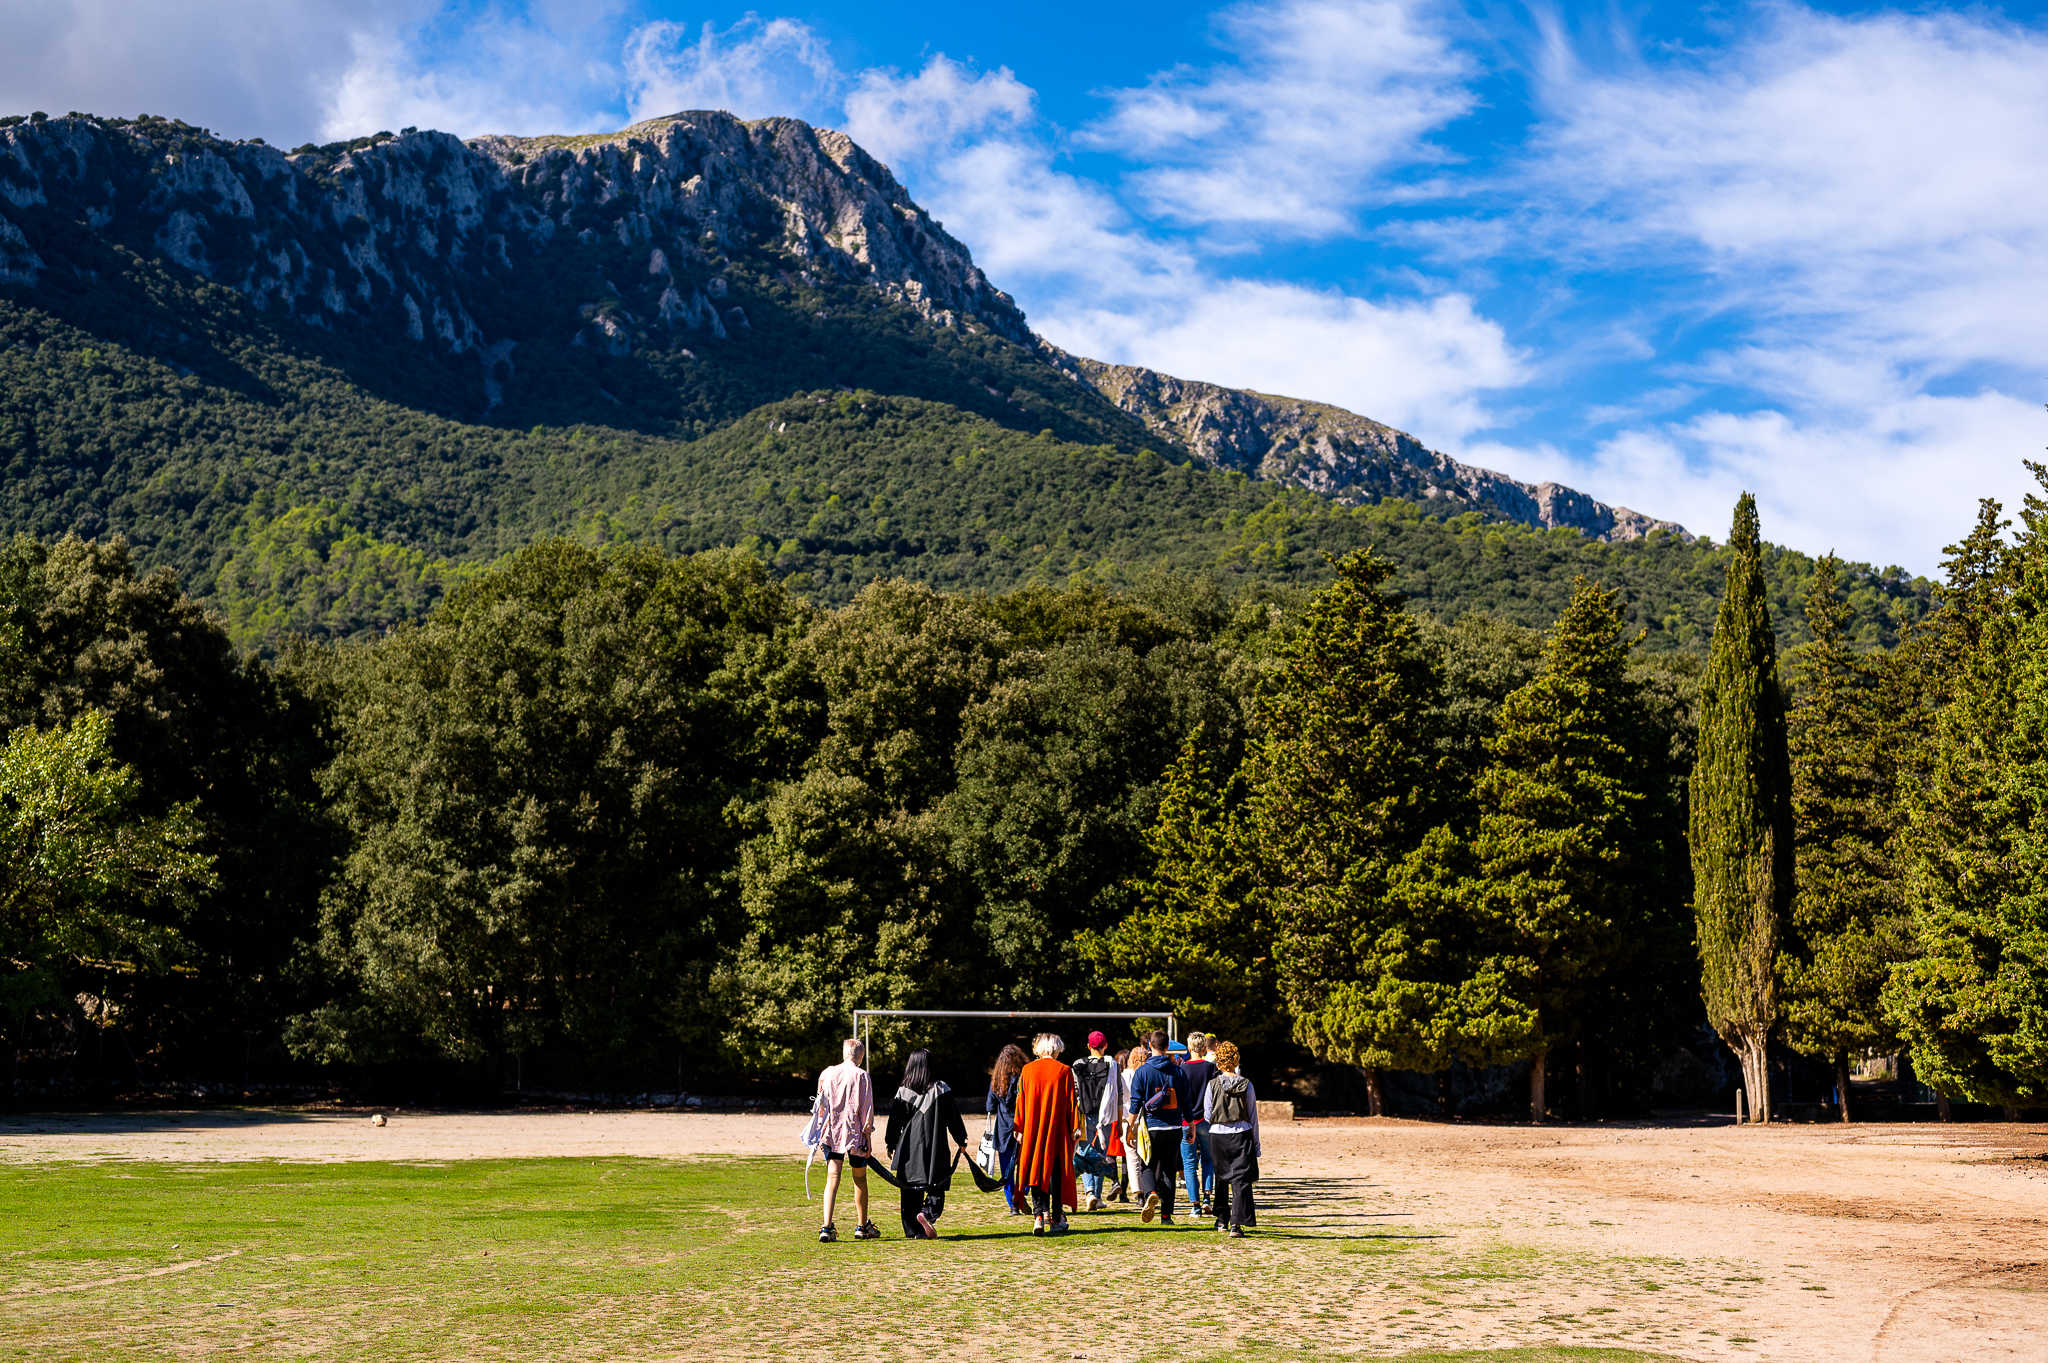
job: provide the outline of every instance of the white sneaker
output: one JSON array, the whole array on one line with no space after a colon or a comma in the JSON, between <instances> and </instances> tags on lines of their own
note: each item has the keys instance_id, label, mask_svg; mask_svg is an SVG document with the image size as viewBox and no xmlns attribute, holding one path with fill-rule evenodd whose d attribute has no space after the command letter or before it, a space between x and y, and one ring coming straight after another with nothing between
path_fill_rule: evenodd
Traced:
<instances>
[{"instance_id":1,"label":"white sneaker","mask_svg":"<svg viewBox=\"0 0 2048 1363\"><path fill-rule=\"evenodd\" d=\"M1088 1196L1086 1210L1093 1212L1101 1210L1103 1204L1101 1200L1098 1196L1091 1193Z\"/></svg>"},{"instance_id":2,"label":"white sneaker","mask_svg":"<svg viewBox=\"0 0 2048 1363\"><path fill-rule=\"evenodd\" d=\"M1141 1214L1142 1222L1151 1223L1160 1212L1161 1202L1159 1194L1155 1192L1146 1196Z\"/></svg>"}]
</instances>

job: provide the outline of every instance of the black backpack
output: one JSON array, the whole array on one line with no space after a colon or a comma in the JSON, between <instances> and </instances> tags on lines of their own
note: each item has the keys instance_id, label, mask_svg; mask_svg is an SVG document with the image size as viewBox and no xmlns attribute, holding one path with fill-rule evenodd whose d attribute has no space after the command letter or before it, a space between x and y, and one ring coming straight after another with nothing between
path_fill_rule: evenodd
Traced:
<instances>
[{"instance_id":1,"label":"black backpack","mask_svg":"<svg viewBox=\"0 0 2048 1363\"><path fill-rule=\"evenodd\" d=\"M1110 1071L1115 1062L1105 1057L1089 1057L1076 1061L1073 1066L1077 1092L1077 1102L1083 1122L1092 1122L1100 1108L1101 1099L1108 1082Z\"/></svg>"}]
</instances>

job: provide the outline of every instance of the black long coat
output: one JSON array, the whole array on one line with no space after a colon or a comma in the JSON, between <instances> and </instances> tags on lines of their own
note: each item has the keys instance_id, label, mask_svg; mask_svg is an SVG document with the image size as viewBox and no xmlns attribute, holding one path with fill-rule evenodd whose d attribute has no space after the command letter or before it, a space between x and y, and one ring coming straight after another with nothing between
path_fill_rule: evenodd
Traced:
<instances>
[{"instance_id":1,"label":"black long coat","mask_svg":"<svg viewBox=\"0 0 2048 1363\"><path fill-rule=\"evenodd\" d=\"M891 1167L903 1185L944 1190L950 1184L954 1146L944 1139L949 1132L958 1146L967 1145L967 1132L949 1087L938 1081L923 1095L901 1087L892 1099L884 1136L884 1146L892 1152Z\"/></svg>"}]
</instances>

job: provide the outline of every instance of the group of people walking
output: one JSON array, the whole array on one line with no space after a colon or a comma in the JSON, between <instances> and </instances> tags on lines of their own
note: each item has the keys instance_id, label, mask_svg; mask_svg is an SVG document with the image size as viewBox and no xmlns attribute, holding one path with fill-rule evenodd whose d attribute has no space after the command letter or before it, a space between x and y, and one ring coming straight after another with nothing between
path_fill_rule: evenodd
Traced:
<instances>
[{"instance_id":1,"label":"group of people walking","mask_svg":"<svg viewBox=\"0 0 2048 1363\"><path fill-rule=\"evenodd\" d=\"M1183 1188L1193 1218L1212 1218L1215 1230L1239 1238L1257 1222L1253 1194L1261 1151L1256 1096L1235 1044L1194 1033L1183 1049L1158 1030L1112 1058L1103 1032L1088 1035L1089 1056L1067 1065L1064 1040L1051 1032L1034 1037L1031 1056L1012 1044L997 1056L986 1095L985 1169L974 1170L977 1184L1001 1192L1012 1216L1030 1215L1034 1236L1067 1234L1069 1210L1101 1211L1109 1201L1138 1200L1143 1222L1175 1225L1176 1191ZM843 1044L843 1061L820 1075L811 1133L827 1165L819 1240L828 1243L839 1238L833 1221L843 1168L852 1171L859 1240L882 1235L869 1216L866 1171L875 1166L899 1189L901 1225L907 1238L935 1238L954 1171L969 1142L953 1089L939 1076L930 1050L912 1051L886 1117L883 1160L872 1154L874 1106L863 1043L851 1038Z\"/></svg>"}]
</instances>

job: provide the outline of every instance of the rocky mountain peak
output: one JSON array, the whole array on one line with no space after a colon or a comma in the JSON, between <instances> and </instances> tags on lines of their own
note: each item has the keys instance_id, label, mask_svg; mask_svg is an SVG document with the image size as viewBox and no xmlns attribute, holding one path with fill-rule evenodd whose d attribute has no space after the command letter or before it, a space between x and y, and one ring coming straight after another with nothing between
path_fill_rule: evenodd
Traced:
<instances>
[{"instance_id":1,"label":"rocky mountain peak","mask_svg":"<svg viewBox=\"0 0 2048 1363\"><path fill-rule=\"evenodd\" d=\"M1691 538L1679 525L1606 504L1557 483L1530 484L1460 462L1383 423L1329 405L1177 378L1144 368L1061 355L1062 366L1163 437L1178 444L1203 463L1313 490L1345 502L1368 503L1395 496L1449 511L1477 511L1540 527L1568 526L1594 538L1628 541L1659 530Z\"/></svg>"}]
</instances>

